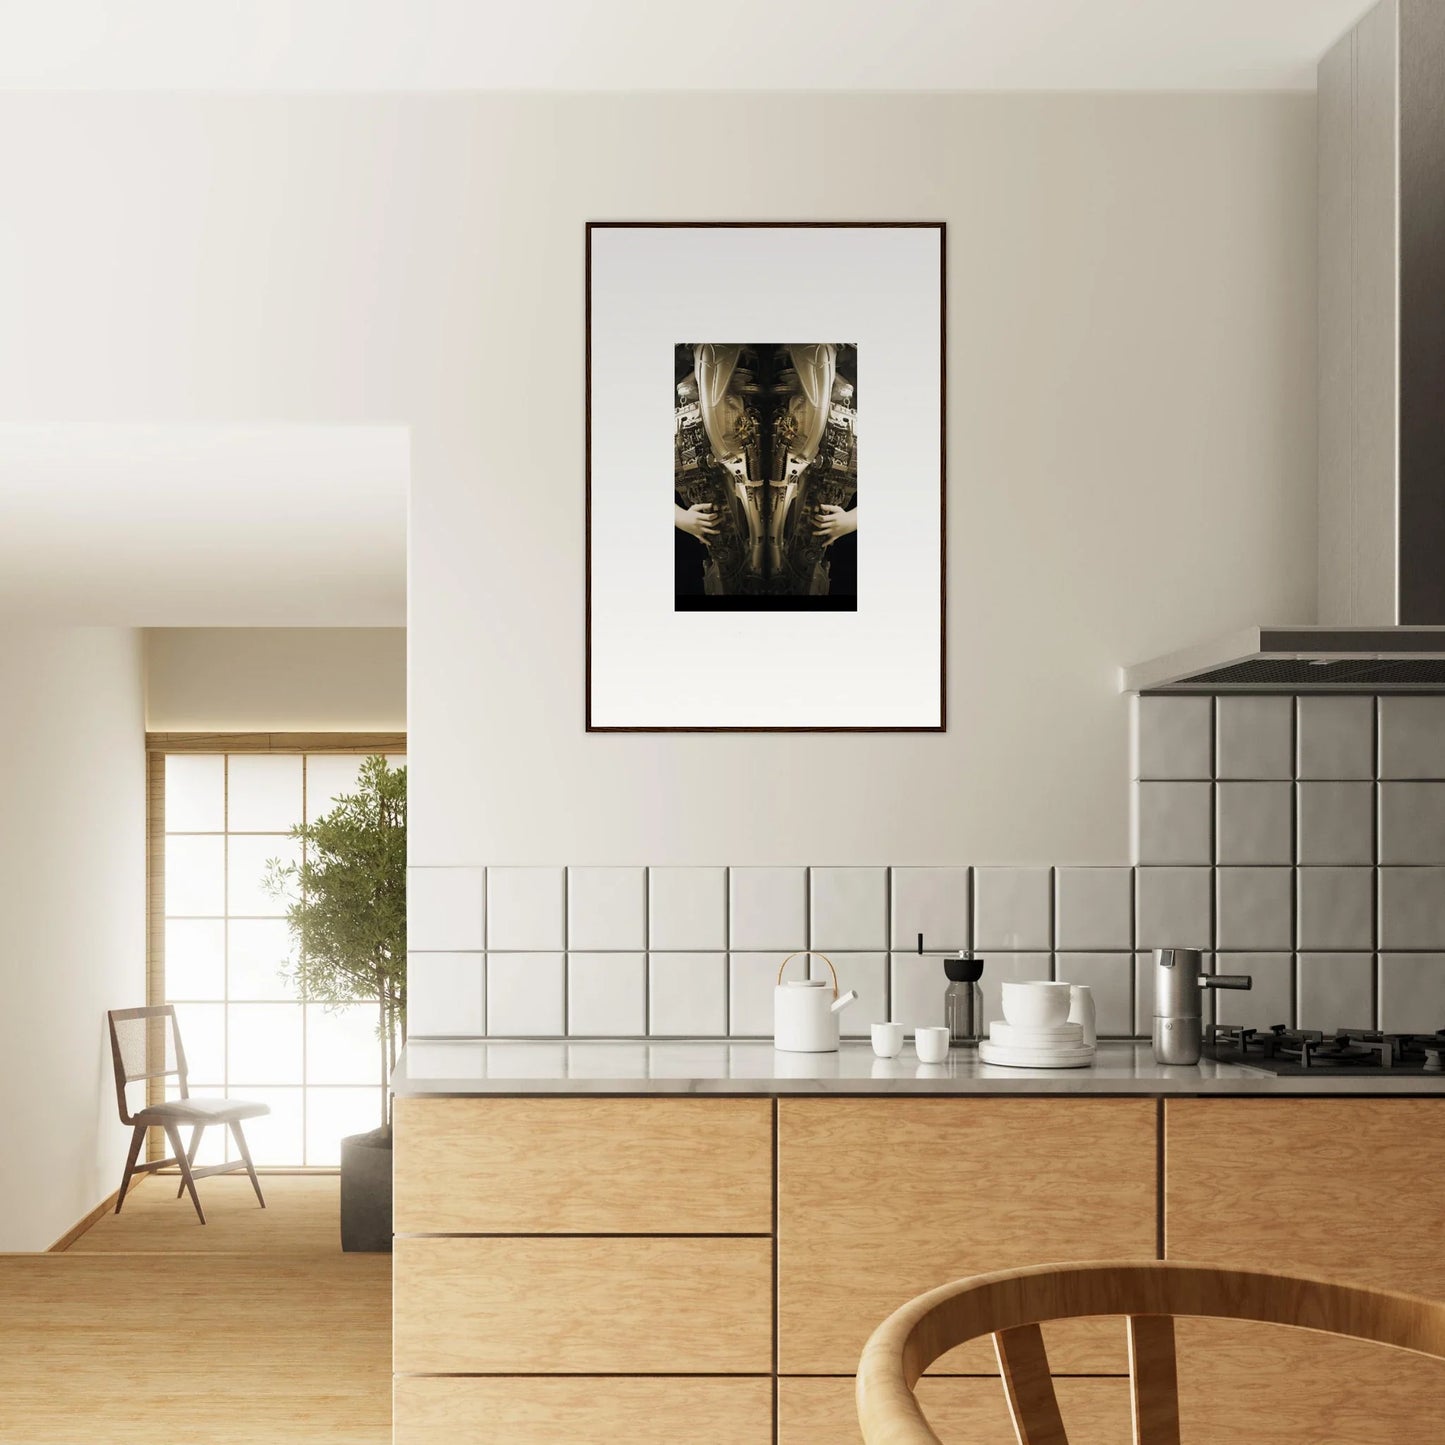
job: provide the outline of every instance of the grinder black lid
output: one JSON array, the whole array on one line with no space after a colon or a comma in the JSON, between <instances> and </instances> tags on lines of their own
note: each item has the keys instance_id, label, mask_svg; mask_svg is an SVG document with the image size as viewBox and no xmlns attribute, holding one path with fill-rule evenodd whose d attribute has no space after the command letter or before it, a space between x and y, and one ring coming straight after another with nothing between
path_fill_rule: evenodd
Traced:
<instances>
[{"instance_id":1,"label":"grinder black lid","mask_svg":"<svg viewBox=\"0 0 1445 1445\"><path fill-rule=\"evenodd\" d=\"M961 954L957 957L944 959L944 967L947 978L953 982L975 982L979 980L984 969L985 959Z\"/></svg>"}]
</instances>

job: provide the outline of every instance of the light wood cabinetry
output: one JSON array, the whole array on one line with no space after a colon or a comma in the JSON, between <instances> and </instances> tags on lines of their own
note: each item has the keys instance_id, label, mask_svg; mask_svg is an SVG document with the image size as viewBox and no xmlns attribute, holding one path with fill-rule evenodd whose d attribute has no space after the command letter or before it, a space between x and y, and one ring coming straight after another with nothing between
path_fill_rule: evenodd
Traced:
<instances>
[{"instance_id":1,"label":"light wood cabinetry","mask_svg":"<svg viewBox=\"0 0 1445 1445\"><path fill-rule=\"evenodd\" d=\"M930 1376L919 1382L917 1394L931 1425L944 1441L970 1445L1016 1445L1017 1437L1012 1426L1002 1383L997 1378ZM777 1445L861 1445L852 1378L814 1378L779 1380ZM1062 1378L1056 1382L1056 1393L1070 1445L1119 1445L1132 1437L1128 1380L1120 1378Z\"/></svg>"},{"instance_id":2,"label":"light wood cabinetry","mask_svg":"<svg viewBox=\"0 0 1445 1445\"><path fill-rule=\"evenodd\" d=\"M701 1445L765 1445L772 1439L773 1395L771 1379L707 1378L617 1378L591 1377L505 1379L400 1377L396 1382L394 1406L397 1423L392 1445L471 1445L491 1441L507 1445L556 1445L560 1442L584 1442L588 1445Z\"/></svg>"},{"instance_id":3,"label":"light wood cabinetry","mask_svg":"<svg viewBox=\"0 0 1445 1445\"><path fill-rule=\"evenodd\" d=\"M394 1416L396 1445L448 1445L465 1440L534 1445L565 1440L601 1445L669 1445L683 1439L709 1445L770 1441L773 1433L773 1102L769 1099L436 1098L397 1099L394 1173L396 1233L393 1267Z\"/></svg>"},{"instance_id":4,"label":"light wood cabinetry","mask_svg":"<svg viewBox=\"0 0 1445 1445\"><path fill-rule=\"evenodd\" d=\"M1167 1258L1226 1266L1325 1276L1336 1280L1445 1298L1445 1196L1437 1185L1445 1166L1445 1099L1185 1099L1166 1103L1165 1236ZM1262 1445L1428 1436L1445 1388L1445 1364L1376 1346L1263 1325L1182 1319L1178 1324L1181 1416L1198 1445L1248 1438Z\"/></svg>"},{"instance_id":5,"label":"light wood cabinetry","mask_svg":"<svg viewBox=\"0 0 1445 1445\"><path fill-rule=\"evenodd\" d=\"M447 1098L398 1098L395 1107L395 1228L397 1233L630 1234L770 1234L772 1229L772 1105L769 1099Z\"/></svg>"},{"instance_id":6,"label":"light wood cabinetry","mask_svg":"<svg viewBox=\"0 0 1445 1445\"><path fill-rule=\"evenodd\" d=\"M778 1318L780 1374L852 1375L868 1335L888 1314L916 1294L960 1276L1024 1265L1090 1259L1153 1259L1157 1251L1157 1105L1146 1099L974 1098L782 1099L778 1106ZM1062 1374L1128 1373L1123 1321L1065 1323L1046 1331L1052 1366ZM976 1342L942 1358L935 1373L994 1374L996 1367L990 1348Z\"/></svg>"},{"instance_id":7,"label":"light wood cabinetry","mask_svg":"<svg viewBox=\"0 0 1445 1445\"><path fill-rule=\"evenodd\" d=\"M1307 1274L1445 1297L1445 1099L1139 1098L973 1096L968 1098L598 1099L399 1099L396 1113L395 1406L397 1445L576 1440L595 1445L770 1445L789 1445L847 1445L858 1440L852 1379L865 1338L891 1311L920 1291L971 1273L1067 1260L1155 1258L1162 1237L1169 1258ZM1366 1344L1260 1325L1183 1319L1177 1325L1182 1420L1191 1445L1289 1445L1428 1436L1445 1388L1445 1365ZM1130 1429L1124 1322L1113 1319L1051 1326L1045 1336L1072 1445L1128 1439ZM924 1407L943 1439L1005 1445L1013 1439L991 1349L978 1342L944 1356L919 1388Z\"/></svg>"},{"instance_id":8,"label":"light wood cabinetry","mask_svg":"<svg viewBox=\"0 0 1445 1445\"><path fill-rule=\"evenodd\" d=\"M716 1238L458 1238L397 1238L393 1263L395 1368L406 1373L566 1373L771 1373L771 1240Z\"/></svg>"}]
</instances>

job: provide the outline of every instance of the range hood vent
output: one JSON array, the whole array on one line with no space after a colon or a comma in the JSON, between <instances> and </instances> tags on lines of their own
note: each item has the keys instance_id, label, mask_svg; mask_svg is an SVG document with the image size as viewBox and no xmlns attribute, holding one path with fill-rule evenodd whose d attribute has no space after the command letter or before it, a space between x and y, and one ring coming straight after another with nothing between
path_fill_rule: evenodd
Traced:
<instances>
[{"instance_id":1,"label":"range hood vent","mask_svg":"<svg viewBox=\"0 0 1445 1445\"><path fill-rule=\"evenodd\" d=\"M1381 0L1323 58L1318 69L1318 468L1318 627L1261 627L1122 670L1127 691L1445 692L1445 378L1445 104L1440 103L1445 64L1445 4L1438 0Z\"/></svg>"},{"instance_id":2,"label":"range hood vent","mask_svg":"<svg viewBox=\"0 0 1445 1445\"><path fill-rule=\"evenodd\" d=\"M1147 693L1216 692L1336 692L1445 691L1445 626L1373 628L1253 628L1220 641L1189 649L1123 670L1123 691Z\"/></svg>"}]
</instances>

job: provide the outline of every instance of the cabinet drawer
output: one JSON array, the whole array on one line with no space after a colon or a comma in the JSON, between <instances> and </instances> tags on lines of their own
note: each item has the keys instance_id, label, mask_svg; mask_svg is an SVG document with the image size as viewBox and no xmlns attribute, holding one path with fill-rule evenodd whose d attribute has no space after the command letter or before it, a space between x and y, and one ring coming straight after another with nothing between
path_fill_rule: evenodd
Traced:
<instances>
[{"instance_id":1,"label":"cabinet drawer","mask_svg":"<svg viewBox=\"0 0 1445 1445\"><path fill-rule=\"evenodd\" d=\"M393 1258L394 1369L402 1373L568 1374L585 1373L768 1374L772 1368L771 1240L713 1238L431 1238L399 1238Z\"/></svg>"},{"instance_id":2,"label":"cabinet drawer","mask_svg":"<svg viewBox=\"0 0 1445 1445\"><path fill-rule=\"evenodd\" d=\"M919 1382L917 1396L932 1427L943 1440L978 1445L1017 1445L1002 1384L997 1378L926 1377ZM779 1381L777 1445L861 1445L862 1437L857 1421L853 1378L784 1378ZM1063 1378L1054 1383L1069 1445L1117 1445L1132 1438L1129 1381L1119 1378Z\"/></svg>"},{"instance_id":3,"label":"cabinet drawer","mask_svg":"<svg viewBox=\"0 0 1445 1445\"><path fill-rule=\"evenodd\" d=\"M1028 1098L890 1099L879 1100L789 1099L779 1101L779 1368L786 1374L851 1375L872 1329L912 1296L962 1276L1036 1264L1097 1259L1154 1259L1156 1252L1156 1109L1152 1100ZM1054 1371L1074 1374L1127 1374L1125 1331L1121 1319L1050 1325L1045 1332ZM992 1374L997 1370L991 1342L982 1340L948 1353L935 1365L935 1373Z\"/></svg>"},{"instance_id":4,"label":"cabinet drawer","mask_svg":"<svg viewBox=\"0 0 1445 1445\"><path fill-rule=\"evenodd\" d=\"M772 1440L772 1381L767 1378L497 1378L479 1379L403 1377L395 1383L393 1445L552 1445L560 1441L607 1445L764 1445Z\"/></svg>"},{"instance_id":5,"label":"cabinet drawer","mask_svg":"<svg viewBox=\"0 0 1445 1445\"><path fill-rule=\"evenodd\" d=\"M648 1234L768 1234L772 1228L772 1109L771 1100L403 1098L395 1100L394 1208L396 1233Z\"/></svg>"}]
</instances>

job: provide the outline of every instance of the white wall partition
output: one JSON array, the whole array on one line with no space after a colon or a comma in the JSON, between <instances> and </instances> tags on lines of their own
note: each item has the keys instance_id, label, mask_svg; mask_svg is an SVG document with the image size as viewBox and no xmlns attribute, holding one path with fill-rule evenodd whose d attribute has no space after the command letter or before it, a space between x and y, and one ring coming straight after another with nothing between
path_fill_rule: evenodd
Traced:
<instances>
[{"instance_id":1,"label":"white wall partition","mask_svg":"<svg viewBox=\"0 0 1445 1445\"><path fill-rule=\"evenodd\" d=\"M0 394L14 420L287 421L411 426L410 650L413 863L1121 863L1128 858L1128 727L1115 667L1252 621L1309 622L1315 609L1315 153L1311 95L825 95L243 97L10 95L0 98L0 172L6 176L7 225L0 231ZM944 219L949 239L949 733L939 736L587 736L583 720L583 225L588 219Z\"/></svg>"},{"instance_id":2,"label":"white wall partition","mask_svg":"<svg viewBox=\"0 0 1445 1445\"><path fill-rule=\"evenodd\" d=\"M119 1124L104 1011L145 1003L145 773L140 635L129 630L0 627L0 1002L0 1158L0 1251L46 1249L119 1184L130 1133Z\"/></svg>"}]
</instances>

